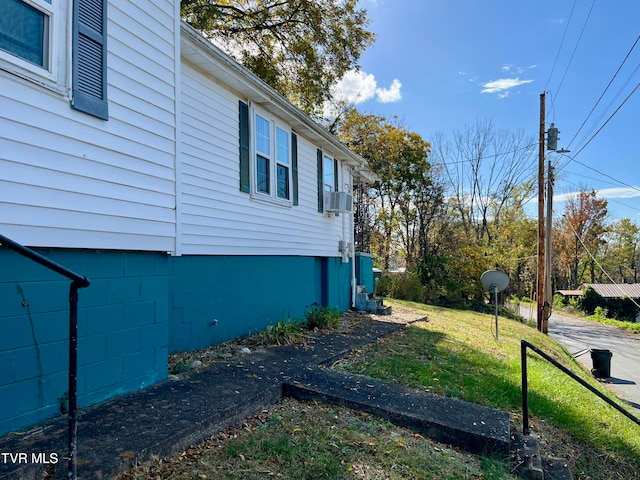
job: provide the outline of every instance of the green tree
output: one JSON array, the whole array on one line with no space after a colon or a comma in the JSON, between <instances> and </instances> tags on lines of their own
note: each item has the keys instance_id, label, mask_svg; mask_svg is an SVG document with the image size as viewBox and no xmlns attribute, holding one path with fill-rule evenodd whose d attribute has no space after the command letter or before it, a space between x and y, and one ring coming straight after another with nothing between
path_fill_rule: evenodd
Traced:
<instances>
[{"instance_id":1,"label":"green tree","mask_svg":"<svg viewBox=\"0 0 640 480\"><path fill-rule=\"evenodd\" d=\"M501 270L508 274L511 280L509 291L519 296L529 295L536 281L537 255L537 223L526 215L524 209L524 202L529 198L530 184L526 183L514 190L514 195L505 203L500 216L500 222L493 227L494 232L492 245L487 247L488 257L493 263L489 267Z\"/></svg>"},{"instance_id":2,"label":"green tree","mask_svg":"<svg viewBox=\"0 0 640 480\"><path fill-rule=\"evenodd\" d=\"M181 15L186 21L304 111L309 114L319 114L325 101L331 98L330 87L348 71L358 67L358 59L364 50L373 43L375 35L366 29L369 23L366 10L357 7L357 0L181 0Z\"/></svg>"},{"instance_id":3,"label":"green tree","mask_svg":"<svg viewBox=\"0 0 640 480\"><path fill-rule=\"evenodd\" d=\"M637 266L637 260L640 243L640 227L634 222L628 218L624 218L612 224L608 230L606 237L607 241L607 247L604 264L605 269L614 279L618 283L636 283L638 279Z\"/></svg>"}]
</instances>

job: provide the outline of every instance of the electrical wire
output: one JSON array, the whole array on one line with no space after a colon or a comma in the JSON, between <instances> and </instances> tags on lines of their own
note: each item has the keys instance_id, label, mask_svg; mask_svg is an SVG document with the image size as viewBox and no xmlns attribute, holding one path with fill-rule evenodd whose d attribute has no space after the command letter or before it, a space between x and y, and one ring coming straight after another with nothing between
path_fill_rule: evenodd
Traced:
<instances>
[{"instance_id":1,"label":"electrical wire","mask_svg":"<svg viewBox=\"0 0 640 480\"><path fill-rule=\"evenodd\" d=\"M613 279L597 260L586 246L583 241L574 228L571 222L566 222L570 227L584 249L592 260L600 269L606 276L611 282L614 285L618 288L623 296L627 294L623 290L618 283L616 283ZM640 305L632 298L628 297L633 304L640 310Z\"/></svg>"},{"instance_id":2,"label":"electrical wire","mask_svg":"<svg viewBox=\"0 0 640 480\"><path fill-rule=\"evenodd\" d=\"M569 69L578 47L580 43L588 22L594 7L596 0L593 0L590 8L577 41L561 80L556 90L555 96L550 104L553 109L555 100L559 94L560 91Z\"/></svg>"},{"instance_id":3,"label":"electrical wire","mask_svg":"<svg viewBox=\"0 0 640 480\"><path fill-rule=\"evenodd\" d=\"M623 101L609 117L593 135L589 139L585 144L581 146L579 150L571 157L575 162L575 157L584 150L589 143L597 136L608 123L618 112L622 107L630 98L640 87L640 82L635 87Z\"/></svg>"},{"instance_id":4,"label":"electrical wire","mask_svg":"<svg viewBox=\"0 0 640 480\"><path fill-rule=\"evenodd\" d=\"M560 154L570 158L574 162L580 165L601 175L612 180L618 184L637 191L640 192L640 188L630 185L607 174L585 164L575 159L575 158L565 154ZM567 162L566 166L571 162Z\"/></svg>"},{"instance_id":5,"label":"electrical wire","mask_svg":"<svg viewBox=\"0 0 640 480\"><path fill-rule=\"evenodd\" d=\"M566 37L573 15L577 1L578 0L574 0L574 1L563 35L560 45L556 54L556 56L550 73L544 90L547 91L551 79L555 70L556 65ZM552 104L553 106L553 101Z\"/></svg>"},{"instance_id":6,"label":"electrical wire","mask_svg":"<svg viewBox=\"0 0 640 480\"><path fill-rule=\"evenodd\" d=\"M633 51L640 40L640 35L639 35L621 63L613 76L600 96L585 119L577 130L573 137L568 143L567 148L569 148L584 126L608 90ZM627 81L627 82L631 79L628 79Z\"/></svg>"}]
</instances>

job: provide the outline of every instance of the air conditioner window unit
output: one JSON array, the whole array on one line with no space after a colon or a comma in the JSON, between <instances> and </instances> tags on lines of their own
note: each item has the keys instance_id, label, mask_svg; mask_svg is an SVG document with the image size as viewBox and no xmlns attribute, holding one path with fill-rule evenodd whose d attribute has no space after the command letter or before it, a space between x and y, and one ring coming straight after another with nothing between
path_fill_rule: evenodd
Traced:
<instances>
[{"instance_id":1,"label":"air conditioner window unit","mask_svg":"<svg viewBox=\"0 0 640 480\"><path fill-rule=\"evenodd\" d=\"M345 192L325 192L324 199L324 210L327 212L351 212L353 207L353 196Z\"/></svg>"}]
</instances>

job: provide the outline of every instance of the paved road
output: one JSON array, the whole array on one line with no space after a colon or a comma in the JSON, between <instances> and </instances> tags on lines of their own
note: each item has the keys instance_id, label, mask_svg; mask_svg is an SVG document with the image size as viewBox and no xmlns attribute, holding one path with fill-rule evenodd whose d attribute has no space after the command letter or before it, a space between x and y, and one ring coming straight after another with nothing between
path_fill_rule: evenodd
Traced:
<instances>
[{"instance_id":1,"label":"paved road","mask_svg":"<svg viewBox=\"0 0 640 480\"><path fill-rule=\"evenodd\" d=\"M604 380L608 387L619 397L630 403L636 410L636 414L640 413L640 335L634 334L618 328L553 313L549 320L548 329L549 335L559 342L590 371L593 366L589 349L604 349L612 351L611 366L611 377ZM535 312L531 313L528 309L520 312L527 318L535 318Z\"/></svg>"}]
</instances>

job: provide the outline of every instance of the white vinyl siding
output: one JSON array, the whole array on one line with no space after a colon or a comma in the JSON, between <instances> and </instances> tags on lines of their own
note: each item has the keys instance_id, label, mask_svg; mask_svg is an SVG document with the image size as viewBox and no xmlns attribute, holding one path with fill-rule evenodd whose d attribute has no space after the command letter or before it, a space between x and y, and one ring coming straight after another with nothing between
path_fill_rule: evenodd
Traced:
<instances>
[{"instance_id":1,"label":"white vinyl siding","mask_svg":"<svg viewBox=\"0 0 640 480\"><path fill-rule=\"evenodd\" d=\"M238 96L183 59L181 95L182 142L181 159L183 163L182 183L180 189L183 202L181 218L182 254L338 256L338 241L343 240L350 241L352 224L348 215L339 217L318 215L316 186L317 182L316 153L317 147L299 135L297 139L298 161L299 205L295 207L257 201L238 189L239 167L238 153L239 143ZM282 121L281 127L286 130L286 124ZM269 155L275 155L272 148Z\"/></svg>"},{"instance_id":2,"label":"white vinyl siding","mask_svg":"<svg viewBox=\"0 0 640 480\"><path fill-rule=\"evenodd\" d=\"M68 97L34 85L26 80L0 73L0 225L4 235L31 246L170 251L175 248L175 57L177 40L174 1L143 1L137 2L110 2L107 9L109 17L108 42L109 121L105 122L70 109Z\"/></svg>"}]
</instances>

